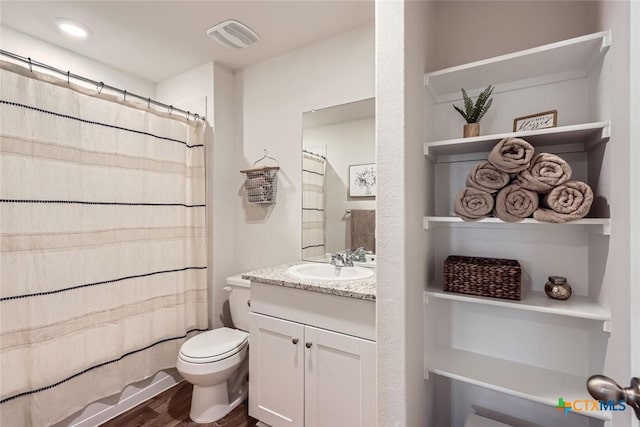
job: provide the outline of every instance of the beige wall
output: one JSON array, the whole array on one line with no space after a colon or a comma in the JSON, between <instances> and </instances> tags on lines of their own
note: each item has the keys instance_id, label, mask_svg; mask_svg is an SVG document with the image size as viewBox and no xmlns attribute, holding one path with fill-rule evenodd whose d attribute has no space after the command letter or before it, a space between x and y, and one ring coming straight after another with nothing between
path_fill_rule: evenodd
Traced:
<instances>
[{"instance_id":1,"label":"beige wall","mask_svg":"<svg viewBox=\"0 0 640 427\"><path fill-rule=\"evenodd\" d=\"M435 6L435 26L431 32L436 42L433 59L427 71L432 71L538 46L569 38L591 33L597 24L598 4L593 1L436 1Z\"/></svg>"},{"instance_id":2,"label":"beige wall","mask_svg":"<svg viewBox=\"0 0 640 427\"><path fill-rule=\"evenodd\" d=\"M630 217L636 219L631 224L631 243L630 260L640 260L640 221L637 220L640 216L640 168L636 167L640 162L640 144L636 143L640 140L640 122L632 119L631 126L630 141L636 141L630 148L629 162L631 175L630 180L631 208ZM640 2L632 2L631 6L630 23L630 55L630 94L631 100L630 117L640 117L640 79L631 76L640 76ZM640 378L640 309L640 284L640 264L634 261L631 265L631 297L629 303L631 319L631 328L629 336L631 343L631 375ZM640 427L640 420L634 420L634 427Z\"/></svg>"},{"instance_id":3,"label":"beige wall","mask_svg":"<svg viewBox=\"0 0 640 427\"><path fill-rule=\"evenodd\" d=\"M227 184L233 187L236 194L234 209L235 215L235 271L240 272L299 259L301 255L301 164L302 112L374 97L374 27L370 24L332 37L247 68L238 73L240 89L239 98L242 121L236 137L241 150L237 173L227 179ZM276 204L268 206L248 204L242 193L242 176L238 170L252 165L255 160L261 157L265 148L269 150L269 154L279 160L278 192Z\"/></svg>"}]
</instances>

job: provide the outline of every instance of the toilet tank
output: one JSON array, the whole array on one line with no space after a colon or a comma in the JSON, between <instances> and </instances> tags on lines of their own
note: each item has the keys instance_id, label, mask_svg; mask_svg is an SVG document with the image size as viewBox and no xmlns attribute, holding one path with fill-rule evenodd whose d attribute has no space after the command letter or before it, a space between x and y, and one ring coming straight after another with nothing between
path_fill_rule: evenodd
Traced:
<instances>
[{"instance_id":1,"label":"toilet tank","mask_svg":"<svg viewBox=\"0 0 640 427\"><path fill-rule=\"evenodd\" d=\"M229 291L229 302L231 317L235 328L248 332L249 330L249 318L250 308L249 304L250 296L250 283L247 279L242 279L240 274L226 278L227 286L224 288Z\"/></svg>"}]
</instances>

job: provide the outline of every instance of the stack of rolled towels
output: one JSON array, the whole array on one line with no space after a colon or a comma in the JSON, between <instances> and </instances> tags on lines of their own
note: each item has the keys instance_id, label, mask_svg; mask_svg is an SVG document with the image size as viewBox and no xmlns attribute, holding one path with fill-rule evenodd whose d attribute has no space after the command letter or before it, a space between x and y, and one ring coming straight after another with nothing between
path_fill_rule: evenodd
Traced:
<instances>
[{"instance_id":1,"label":"stack of rolled towels","mask_svg":"<svg viewBox=\"0 0 640 427\"><path fill-rule=\"evenodd\" d=\"M468 174L465 188L457 194L454 204L454 212L465 220L474 220L494 216L506 222L517 222L532 216L536 220L545 222L562 223L583 218L589 213L593 200L593 191L585 182L571 181L572 169L561 157L548 153L535 154L534 149L527 141L519 138L505 138L498 143L489 154L488 159L477 164Z\"/></svg>"}]
</instances>

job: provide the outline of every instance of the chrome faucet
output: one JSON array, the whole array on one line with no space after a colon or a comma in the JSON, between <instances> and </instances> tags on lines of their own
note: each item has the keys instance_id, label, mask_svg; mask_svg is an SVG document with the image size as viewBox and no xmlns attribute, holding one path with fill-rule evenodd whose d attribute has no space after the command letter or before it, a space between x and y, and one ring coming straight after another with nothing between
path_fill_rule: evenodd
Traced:
<instances>
[{"instance_id":1,"label":"chrome faucet","mask_svg":"<svg viewBox=\"0 0 640 427\"><path fill-rule=\"evenodd\" d=\"M343 253L339 252L331 253L331 265L339 267L354 267L354 261L359 262L366 262L366 251L364 247L360 247L353 251L346 249Z\"/></svg>"},{"instance_id":2,"label":"chrome faucet","mask_svg":"<svg viewBox=\"0 0 640 427\"><path fill-rule=\"evenodd\" d=\"M338 267L350 267L354 266L351 252L347 250L344 254L337 252L331 254L331 265Z\"/></svg>"}]
</instances>

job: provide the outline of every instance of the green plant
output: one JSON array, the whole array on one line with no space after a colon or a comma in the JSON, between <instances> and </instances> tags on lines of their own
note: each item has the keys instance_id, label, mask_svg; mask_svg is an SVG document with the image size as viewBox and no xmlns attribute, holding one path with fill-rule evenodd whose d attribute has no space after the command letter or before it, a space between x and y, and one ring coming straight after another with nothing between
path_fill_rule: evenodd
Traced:
<instances>
[{"instance_id":1,"label":"green plant","mask_svg":"<svg viewBox=\"0 0 640 427\"><path fill-rule=\"evenodd\" d=\"M464 89L461 89L464 101L465 111L453 104L454 109L460 113L466 121L468 123L478 123L488 110L492 103L493 99L489 98L494 90L494 86L490 85L481 92L476 101L475 105Z\"/></svg>"}]
</instances>

